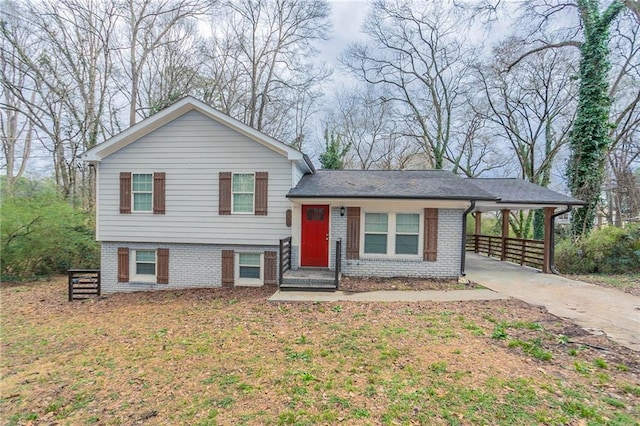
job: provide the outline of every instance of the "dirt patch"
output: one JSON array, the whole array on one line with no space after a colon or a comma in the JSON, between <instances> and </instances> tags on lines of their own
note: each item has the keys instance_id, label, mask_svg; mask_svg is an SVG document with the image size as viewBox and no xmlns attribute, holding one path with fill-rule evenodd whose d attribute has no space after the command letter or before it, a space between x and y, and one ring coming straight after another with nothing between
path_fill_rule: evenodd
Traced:
<instances>
[{"instance_id":1,"label":"dirt patch","mask_svg":"<svg viewBox=\"0 0 640 426\"><path fill-rule=\"evenodd\" d=\"M402 278L398 277L390 278L380 278L372 277L368 278L348 277L342 277L340 284L340 290L354 292L385 291L418 291L427 290L442 291L479 289L484 287L472 282L460 282L456 279L433 279L411 278Z\"/></svg>"},{"instance_id":2,"label":"dirt patch","mask_svg":"<svg viewBox=\"0 0 640 426\"><path fill-rule=\"evenodd\" d=\"M118 294L81 302L66 302L66 281L62 278L53 281L0 287L2 338L0 413L4 424L143 424L147 425L264 424L605 424L635 424L640 415L640 354L618 345L603 336L595 336L543 309L515 300L469 302L371 303L268 303L274 288L209 289Z\"/></svg>"}]
</instances>

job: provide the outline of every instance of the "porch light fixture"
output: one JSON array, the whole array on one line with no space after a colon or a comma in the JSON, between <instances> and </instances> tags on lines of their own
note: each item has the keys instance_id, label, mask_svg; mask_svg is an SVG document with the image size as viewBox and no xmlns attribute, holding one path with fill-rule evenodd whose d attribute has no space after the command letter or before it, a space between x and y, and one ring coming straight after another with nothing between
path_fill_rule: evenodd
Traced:
<instances>
[{"instance_id":1,"label":"porch light fixture","mask_svg":"<svg viewBox=\"0 0 640 426\"><path fill-rule=\"evenodd\" d=\"M340 216L344 216L345 214L345 208L343 205L340 209Z\"/></svg>"}]
</instances>

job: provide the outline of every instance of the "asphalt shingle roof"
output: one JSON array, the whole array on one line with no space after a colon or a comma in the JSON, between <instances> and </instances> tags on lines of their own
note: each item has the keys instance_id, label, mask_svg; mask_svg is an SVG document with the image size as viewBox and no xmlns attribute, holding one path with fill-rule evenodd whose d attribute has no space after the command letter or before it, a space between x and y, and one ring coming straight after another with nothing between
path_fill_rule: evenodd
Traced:
<instances>
[{"instance_id":1,"label":"asphalt shingle roof","mask_svg":"<svg viewBox=\"0 0 640 426\"><path fill-rule=\"evenodd\" d=\"M478 178L466 180L473 182L474 185L494 195L500 199L500 203L525 204L547 204L570 205L580 205L584 204L582 201L521 179L509 178Z\"/></svg>"},{"instance_id":2,"label":"asphalt shingle roof","mask_svg":"<svg viewBox=\"0 0 640 426\"><path fill-rule=\"evenodd\" d=\"M520 179L504 179L500 178L478 179L464 179L449 171L441 170L411 170L407 171L369 170L319 170L312 174L305 175L295 188L291 189L287 196L291 198L357 198L380 199L424 199L492 201L500 203L527 204L577 205L584 204L579 200Z\"/></svg>"},{"instance_id":3,"label":"asphalt shingle roof","mask_svg":"<svg viewBox=\"0 0 640 426\"><path fill-rule=\"evenodd\" d=\"M294 189L289 190L288 197L295 198L364 198L397 199L436 199L459 200L496 200L496 197L474 185L470 181L463 179L449 171L441 170L412 170L408 171L366 170L319 170L314 174L305 175Z\"/></svg>"}]
</instances>

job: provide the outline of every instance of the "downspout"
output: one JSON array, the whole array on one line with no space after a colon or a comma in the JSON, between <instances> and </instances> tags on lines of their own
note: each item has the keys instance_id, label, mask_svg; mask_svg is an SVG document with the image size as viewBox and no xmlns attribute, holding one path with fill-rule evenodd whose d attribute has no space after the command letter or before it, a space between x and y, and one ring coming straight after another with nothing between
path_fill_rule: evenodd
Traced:
<instances>
[{"instance_id":1,"label":"downspout","mask_svg":"<svg viewBox=\"0 0 640 426\"><path fill-rule=\"evenodd\" d=\"M471 199L471 204L468 209L464 211L463 215L462 230L462 239L461 256L460 275L464 277L466 275L465 271L466 257L466 233L467 225L466 227L467 216L475 207L476 201Z\"/></svg>"},{"instance_id":2,"label":"downspout","mask_svg":"<svg viewBox=\"0 0 640 426\"><path fill-rule=\"evenodd\" d=\"M553 274L560 275L559 271L555 268L555 219L556 217L572 211L573 207L572 205L568 205L566 209L559 212L555 213L551 216L550 224L551 228L550 241L550 269Z\"/></svg>"}]
</instances>

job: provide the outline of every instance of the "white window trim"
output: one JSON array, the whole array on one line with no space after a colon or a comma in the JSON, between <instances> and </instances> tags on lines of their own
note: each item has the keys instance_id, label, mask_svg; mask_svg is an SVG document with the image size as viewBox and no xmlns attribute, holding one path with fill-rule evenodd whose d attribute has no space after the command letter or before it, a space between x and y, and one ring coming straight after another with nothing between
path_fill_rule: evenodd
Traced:
<instances>
[{"instance_id":1,"label":"white window trim","mask_svg":"<svg viewBox=\"0 0 640 426\"><path fill-rule=\"evenodd\" d=\"M367 210L361 209L361 214L360 221L361 225L360 240L360 258L365 259L422 259L424 243L424 221L423 212L419 211L387 211ZM395 254L396 228L396 214L417 214L419 217L418 250L416 255L408 254ZM365 253L365 214L372 213L387 214L388 219L387 234L387 253L383 254L371 253ZM406 234L400 233L400 235L414 235L412 234ZM375 232L371 234L383 234Z\"/></svg>"},{"instance_id":2,"label":"white window trim","mask_svg":"<svg viewBox=\"0 0 640 426\"><path fill-rule=\"evenodd\" d=\"M231 213L237 215L255 215L255 203L256 183L255 172L233 172L231 178ZM236 212L234 208L235 203L234 202L234 196L236 193L233 189L233 177L236 175L253 175L253 182L254 186L252 194L252 212ZM238 192L238 194L249 194L249 192Z\"/></svg>"},{"instance_id":3,"label":"white window trim","mask_svg":"<svg viewBox=\"0 0 640 426\"><path fill-rule=\"evenodd\" d=\"M264 252L248 251L236 251L234 254L234 274L235 280L234 285L239 286L254 286L256 287L264 285ZM260 276L258 279L244 278L240 278L240 268L239 259L241 253L244 254L248 253L253 254L260 254Z\"/></svg>"},{"instance_id":4,"label":"white window trim","mask_svg":"<svg viewBox=\"0 0 640 426\"><path fill-rule=\"evenodd\" d=\"M131 172L131 213L153 213L154 186L155 181L154 177L154 173L150 172ZM151 175L151 208L148 210L135 210L135 194L133 188L134 175ZM137 193L147 193L146 191L142 192L138 191Z\"/></svg>"},{"instance_id":5,"label":"white window trim","mask_svg":"<svg viewBox=\"0 0 640 426\"><path fill-rule=\"evenodd\" d=\"M157 271L158 265L157 250L153 249L130 249L130 281L134 282L149 283L157 283ZM156 274L137 274L136 271L137 270L136 265L136 251L153 251L155 255L155 268Z\"/></svg>"}]
</instances>

